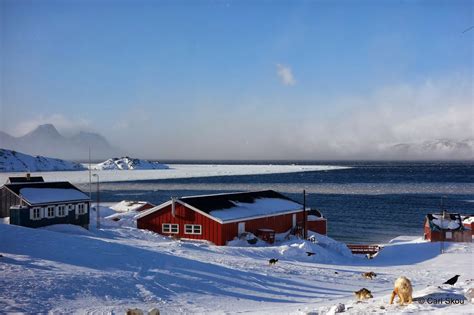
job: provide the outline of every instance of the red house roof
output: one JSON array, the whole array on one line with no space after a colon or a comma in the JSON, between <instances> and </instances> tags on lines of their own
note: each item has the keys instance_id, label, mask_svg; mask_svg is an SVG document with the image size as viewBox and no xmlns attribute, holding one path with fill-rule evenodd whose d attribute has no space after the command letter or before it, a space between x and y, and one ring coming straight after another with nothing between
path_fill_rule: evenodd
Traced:
<instances>
[{"instance_id":1,"label":"red house roof","mask_svg":"<svg viewBox=\"0 0 474 315\"><path fill-rule=\"evenodd\" d=\"M302 211L303 205L281 194L271 190L264 190L266 191L230 193L184 197L174 200L179 203L212 219L221 223L227 223L257 218L262 217L266 217L301 211ZM144 217L172 204L172 200L148 210L136 216L137 219Z\"/></svg>"}]
</instances>

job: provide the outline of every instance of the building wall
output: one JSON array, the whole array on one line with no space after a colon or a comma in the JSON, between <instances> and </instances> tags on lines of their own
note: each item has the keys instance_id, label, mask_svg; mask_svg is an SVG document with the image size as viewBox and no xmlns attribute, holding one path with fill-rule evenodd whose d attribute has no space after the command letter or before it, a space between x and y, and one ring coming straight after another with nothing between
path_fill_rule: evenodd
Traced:
<instances>
[{"instance_id":1,"label":"building wall","mask_svg":"<svg viewBox=\"0 0 474 315\"><path fill-rule=\"evenodd\" d=\"M307 226L308 230L310 230L320 234L325 235L327 234L327 220L325 219L323 220L313 221L309 221L307 222Z\"/></svg>"},{"instance_id":2,"label":"building wall","mask_svg":"<svg viewBox=\"0 0 474 315\"><path fill-rule=\"evenodd\" d=\"M210 241L218 245L224 245L221 238L222 236L221 224L190 209L189 209L178 203L176 203L175 210L175 216L172 215L171 209L171 205L137 220L137 227L141 229L147 229L161 234L175 237ZM185 234L185 224L194 224L201 225L202 235L190 234ZM174 234L172 233L164 233L162 229L162 223L179 224L179 233Z\"/></svg>"},{"instance_id":3,"label":"building wall","mask_svg":"<svg viewBox=\"0 0 474 315\"><path fill-rule=\"evenodd\" d=\"M137 227L141 229L147 229L165 235L181 238L207 240L217 245L226 245L227 241L233 240L238 234L238 222L223 224L200 214L177 203L175 207L175 217L171 212L171 205L137 220ZM257 230L262 228L273 229L277 233L281 233L289 231L293 225L293 214L285 214L285 215L240 221L245 223L245 231L257 234ZM198 224L202 226L202 235L185 234L185 224ZM179 224L179 233L164 233L162 227L162 223ZM302 222L303 216L301 211L296 214L296 223Z\"/></svg>"},{"instance_id":4,"label":"building wall","mask_svg":"<svg viewBox=\"0 0 474 315\"><path fill-rule=\"evenodd\" d=\"M472 242L472 235L470 230L456 231L450 231L446 230L438 231L432 231L429 227L425 226L424 231L426 240L430 240L432 242L437 242L441 241L448 242ZM452 238L448 239L446 237L446 232L451 232L452 234Z\"/></svg>"},{"instance_id":5,"label":"building wall","mask_svg":"<svg viewBox=\"0 0 474 315\"><path fill-rule=\"evenodd\" d=\"M250 220L243 220L239 222L229 223L223 225L222 229L223 239L222 238L223 244L221 245L225 245L227 241L233 240L238 234L238 226L240 222L245 222L245 231L250 232L256 235L259 228L260 229L271 229L278 233L283 233L289 231L293 226L293 214L285 214L281 215L269 217ZM296 212L296 221L298 225L302 222L303 216L302 212Z\"/></svg>"},{"instance_id":6,"label":"building wall","mask_svg":"<svg viewBox=\"0 0 474 315\"><path fill-rule=\"evenodd\" d=\"M20 205L21 201L20 198L5 187L1 187L0 190L0 216L1 218L10 216L10 207Z\"/></svg>"},{"instance_id":7,"label":"building wall","mask_svg":"<svg viewBox=\"0 0 474 315\"><path fill-rule=\"evenodd\" d=\"M80 202L87 205L87 210L85 214L76 214L76 210L67 210L67 215L63 217L56 216L52 218L46 218L44 217L40 219L34 220L30 218L30 207L18 208L14 208L10 209L10 224L34 228L39 227L46 226L54 224L69 224L78 225L88 229L90 220L89 215L90 206L89 202ZM62 203L59 205L68 205L72 204L75 205L79 203L70 203L66 204ZM42 205L37 207L43 207Z\"/></svg>"},{"instance_id":8,"label":"building wall","mask_svg":"<svg viewBox=\"0 0 474 315\"><path fill-rule=\"evenodd\" d=\"M474 223L467 223L463 224L465 228L469 229L470 230L472 235L474 235Z\"/></svg>"}]
</instances>

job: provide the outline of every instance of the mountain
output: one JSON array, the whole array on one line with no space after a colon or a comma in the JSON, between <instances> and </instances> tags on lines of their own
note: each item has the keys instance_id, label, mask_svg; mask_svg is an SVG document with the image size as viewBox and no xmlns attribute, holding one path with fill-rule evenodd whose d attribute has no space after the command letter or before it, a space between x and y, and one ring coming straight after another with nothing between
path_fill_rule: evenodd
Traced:
<instances>
[{"instance_id":1,"label":"mountain","mask_svg":"<svg viewBox=\"0 0 474 315\"><path fill-rule=\"evenodd\" d=\"M50 171L65 171L84 170L85 168L81 164L64 160L40 156L33 156L10 150L4 149L0 149L0 172L27 172Z\"/></svg>"},{"instance_id":2,"label":"mountain","mask_svg":"<svg viewBox=\"0 0 474 315\"><path fill-rule=\"evenodd\" d=\"M408 143L401 143L391 146L388 151L390 155L397 158L412 159L444 159L463 160L474 159L474 139L472 138L462 140L440 139L422 141L424 142Z\"/></svg>"},{"instance_id":3,"label":"mountain","mask_svg":"<svg viewBox=\"0 0 474 315\"><path fill-rule=\"evenodd\" d=\"M32 131L21 137L14 137L4 132L0 132L0 147L12 150L24 152L28 154L37 155L53 156L64 159L79 160L88 160L89 146L91 149L91 154L93 159L102 159L107 157L122 154L119 150L110 145L104 137L98 134L89 132L81 132L70 137L66 137L60 134L52 124L45 124L39 126Z\"/></svg>"},{"instance_id":4,"label":"mountain","mask_svg":"<svg viewBox=\"0 0 474 315\"><path fill-rule=\"evenodd\" d=\"M166 169L170 168L167 165L147 160L144 160L127 157L120 158L112 158L107 160L92 167L93 169L100 170L143 170L162 169Z\"/></svg>"}]
</instances>

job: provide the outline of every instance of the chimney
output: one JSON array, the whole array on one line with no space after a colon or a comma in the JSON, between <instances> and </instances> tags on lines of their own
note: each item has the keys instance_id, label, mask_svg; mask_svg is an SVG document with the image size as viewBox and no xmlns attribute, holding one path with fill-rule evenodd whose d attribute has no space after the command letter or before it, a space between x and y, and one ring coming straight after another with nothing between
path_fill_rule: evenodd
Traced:
<instances>
[{"instance_id":1,"label":"chimney","mask_svg":"<svg viewBox=\"0 0 474 315\"><path fill-rule=\"evenodd\" d=\"M451 218L449 214L446 210L443 210L443 211L442 215L443 219L449 219Z\"/></svg>"},{"instance_id":2,"label":"chimney","mask_svg":"<svg viewBox=\"0 0 474 315\"><path fill-rule=\"evenodd\" d=\"M27 181L30 181L31 179L31 174L29 173L27 173L26 176Z\"/></svg>"},{"instance_id":3,"label":"chimney","mask_svg":"<svg viewBox=\"0 0 474 315\"><path fill-rule=\"evenodd\" d=\"M171 200L172 203L171 204L172 209L171 209L172 211L171 212L173 217L175 217L176 214L176 210L175 206L176 208L175 202L176 204L176 198L174 197L172 197Z\"/></svg>"}]
</instances>

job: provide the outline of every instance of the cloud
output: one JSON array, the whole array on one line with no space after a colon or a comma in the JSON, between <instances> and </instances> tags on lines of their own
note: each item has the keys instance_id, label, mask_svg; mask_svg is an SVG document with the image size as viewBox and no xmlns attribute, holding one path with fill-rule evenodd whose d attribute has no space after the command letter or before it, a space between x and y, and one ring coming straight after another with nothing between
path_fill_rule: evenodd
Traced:
<instances>
[{"instance_id":1,"label":"cloud","mask_svg":"<svg viewBox=\"0 0 474 315\"><path fill-rule=\"evenodd\" d=\"M242 100L228 100L227 106L202 103L188 108L186 113L179 114L168 112L172 106L160 108L160 112L148 113L148 117L153 117L152 123L141 122L130 128L110 134L111 140L127 148L136 155L160 159L285 159L306 159L310 160L325 159L381 159L420 158L420 155L396 155L390 148L399 143L418 143L428 140L444 138L459 140L474 137L473 111L470 80L465 77L447 77L439 80L428 80L414 84L402 84L386 86L364 94L344 95L323 101L310 100L309 104L297 99L277 102L263 96ZM463 158L452 153L439 158ZM295 103L301 104L300 110L295 111ZM428 160L437 156L424 154ZM137 117L147 118L143 114Z\"/></svg>"},{"instance_id":2,"label":"cloud","mask_svg":"<svg viewBox=\"0 0 474 315\"><path fill-rule=\"evenodd\" d=\"M276 99L262 95L254 95L250 98L225 99L222 103L197 100L185 107L180 104L173 105L141 107L113 113L106 122L73 119L57 114L19 122L18 126L19 136L44 123L54 123L60 131L97 128L109 141L138 157L162 159L304 159L310 160L325 159L385 159L436 158L436 155L398 155L391 150L392 146L401 143L420 143L427 140L444 139L461 140L474 137L474 109L472 105L472 81L469 76L455 75L446 75L441 79L428 79L423 82L385 86L363 94L342 95L329 99ZM439 158L464 158L449 152Z\"/></svg>"},{"instance_id":3,"label":"cloud","mask_svg":"<svg viewBox=\"0 0 474 315\"><path fill-rule=\"evenodd\" d=\"M296 81L293 75L292 70L289 66L287 66L280 64L276 64L277 70L277 74L282 84L286 85L287 86L292 86L296 84Z\"/></svg>"},{"instance_id":4,"label":"cloud","mask_svg":"<svg viewBox=\"0 0 474 315\"><path fill-rule=\"evenodd\" d=\"M302 155L315 158L347 159L356 158L382 158L386 159L401 158L408 159L416 156L398 156L391 150L393 145L401 143L421 143L427 140L442 139L461 140L474 137L474 124L472 120L474 109L472 105L471 82L468 78L456 77L437 80L430 80L417 84L403 84L384 87L364 96L347 97L332 101L325 106L347 109L328 121L305 121L299 126L300 135L291 134L291 138L305 139L294 150ZM449 158L463 158L454 154ZM425 158L436 158L436 156L426 156ZM312 117L311 113L306 115Z\"/></svg>"}]
</instances>

